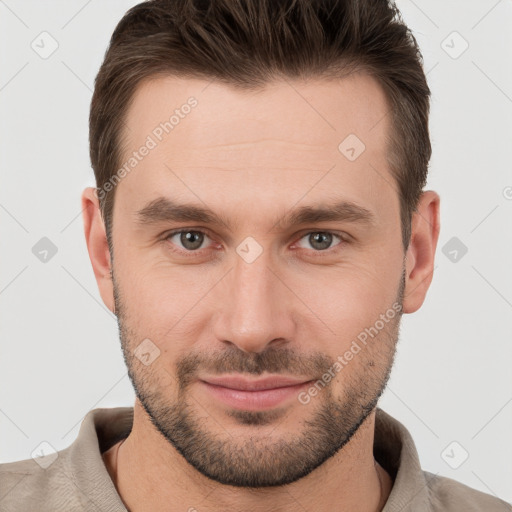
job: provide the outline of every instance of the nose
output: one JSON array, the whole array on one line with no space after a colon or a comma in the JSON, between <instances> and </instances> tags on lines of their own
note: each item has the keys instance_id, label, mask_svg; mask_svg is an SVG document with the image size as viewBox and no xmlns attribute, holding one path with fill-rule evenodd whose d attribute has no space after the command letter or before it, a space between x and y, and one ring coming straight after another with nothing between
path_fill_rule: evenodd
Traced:
<instances>
[{"instance_id":1,"label":"nose","mask_svg":"<svg viewBox=\"0 0 512 512\"><path fill-rule=\"evenodd\" d=\"M218 306L214 328L216 339L224 343L229 343L234 345L244 352L262 353L270 344L287 344L294 336L295 323L293 317L293 295L274 270L269 266L270 262L264 251L255 262L249 263L237 256L233 268L223 280L222 285L219 289Z\"/></svg>"}]
</instances>

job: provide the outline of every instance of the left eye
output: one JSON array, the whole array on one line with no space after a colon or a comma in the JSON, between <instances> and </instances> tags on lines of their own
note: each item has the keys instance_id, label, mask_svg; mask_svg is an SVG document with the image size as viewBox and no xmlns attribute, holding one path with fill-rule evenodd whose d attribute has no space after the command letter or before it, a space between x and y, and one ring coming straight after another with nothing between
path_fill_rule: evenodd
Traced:
<instances>
[{"instance_id":1,"label":"left eye","mask_svg":"<svg viewBox=\"0 0 512 512\"><path fill-rule=\"evenodd\" d=\"M333 241L333 238L336 238L342 242L344 240L339 236L331 232L317 231L308 233L301 238L301 240L306 240L317 252L326 250L331 248L331 245Z\"/></svg>"}]
</instances>

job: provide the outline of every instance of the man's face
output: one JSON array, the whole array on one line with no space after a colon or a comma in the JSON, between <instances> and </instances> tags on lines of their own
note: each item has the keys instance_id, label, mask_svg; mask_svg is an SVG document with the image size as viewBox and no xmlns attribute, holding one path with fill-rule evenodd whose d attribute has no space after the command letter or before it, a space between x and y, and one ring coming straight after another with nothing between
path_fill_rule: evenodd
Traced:
<instances>
[{"instance_id":1,"label":"man's face","mask_svg":"<svg viewBox=\"0 0 512 512\"><path fill-rule=\"evenodd\" d=\"M157 429L202 474L225 484L254 487L287 484L309 473L344 446L376 405L391 371L398 333L403 291L404 263L398 193L387 162L386 142L390 127L384 93L373 79L360 74L339 81L275 82L257 93L199 80L162 78L141 84L128 111L124 162L143 145L151 147L116 187L112 234L114 293L124 355L137 396ZM280 391L231 391L215 385L215 377L238 376L252 383L268 376L293 377L300 384ZM211 210L220 220L172 217L164 201ZM300 208L333 208L338 203L337 216L291 218ZM161 127L178 108L172 129Z\"/></svg>"}]
</instances>

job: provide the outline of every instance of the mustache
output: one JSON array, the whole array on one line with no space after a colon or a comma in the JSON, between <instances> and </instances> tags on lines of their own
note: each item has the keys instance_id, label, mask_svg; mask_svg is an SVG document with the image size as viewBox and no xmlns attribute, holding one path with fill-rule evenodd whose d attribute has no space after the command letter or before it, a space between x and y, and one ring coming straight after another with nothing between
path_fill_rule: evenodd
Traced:
<instances>
[{"instance_id":1,"label":"mustache","mask_svg":"<svg viewBox=\"0 0 512 512\"><path fill-rule=\"evenodd\" d=\"M178 361L176 365L177 369L176 373L180 388L184 389L191 381L195 380L199 373L214 375L233 373L260 375L266 372L272 373L310 377L312 379L319 377L332 366L335 360L318 351L305 355L290 349L276 348L272 347L260 353L247 353L235 347L226 350L207 353L197 353L189 354Z\"/></svg>"}]
</instances>

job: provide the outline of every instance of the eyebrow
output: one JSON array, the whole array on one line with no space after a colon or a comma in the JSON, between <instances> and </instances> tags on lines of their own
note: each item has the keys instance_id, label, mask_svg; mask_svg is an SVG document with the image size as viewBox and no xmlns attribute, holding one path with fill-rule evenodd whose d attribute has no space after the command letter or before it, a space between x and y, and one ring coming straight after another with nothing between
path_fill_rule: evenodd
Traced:
<instances>
[{"instance_id":1,"label":"eyebrow","mask_svg":"<svg viewBox=\"0 0 512 512\"><path fill-rule=\"evenodd\" d=\"M149 225L167 222L194 222L213 225L223 225L233 231L238 224L217 213L206 207L185 203L180 203L165 197L160 197L151 201L141 209L135 213L136 222L141 225ZM376 225L376 216L368 209L349 201L343 200L332 203L312 206L303 206L292 209L274 223L272 229L284 229L296 225L329 221L343 221L364 224L368 226Z\"/></svg>"}]
</instances>

